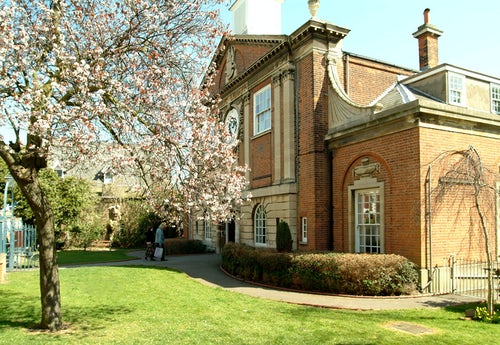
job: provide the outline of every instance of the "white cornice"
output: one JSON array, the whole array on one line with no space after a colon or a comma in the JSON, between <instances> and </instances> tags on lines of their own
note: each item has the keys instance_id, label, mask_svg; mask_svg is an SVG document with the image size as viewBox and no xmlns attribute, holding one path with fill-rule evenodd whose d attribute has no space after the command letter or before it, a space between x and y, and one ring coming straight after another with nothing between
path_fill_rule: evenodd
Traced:
<instances>
[{"instance_id":1,"label":"white cornice","mask_svg":"<svg viewBox=\"0 0 500 345\"><path fill-rule=\"evenodd\" d=\"M445 72L453 72L464 75L470 78L481 80L492 83L500 83L500 78L497 78L476 72L468 70L463 68L448 64L442 64L433 68L406 78L401 81L402 83L407 84L419 81L434 75Z\"/></svg>"}]
</instances>

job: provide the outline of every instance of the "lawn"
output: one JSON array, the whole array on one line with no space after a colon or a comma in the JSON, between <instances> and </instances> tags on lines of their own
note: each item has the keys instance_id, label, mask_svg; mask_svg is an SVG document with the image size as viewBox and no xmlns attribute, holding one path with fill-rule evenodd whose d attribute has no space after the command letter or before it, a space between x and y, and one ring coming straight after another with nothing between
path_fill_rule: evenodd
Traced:
<instances>
[{"instance_id":1,"label":"lawn","mask_svg":"<svg viewBox=\"0 0 500 345\"><path fill-rule=\"evenodd\" d=\"M58 251L58 264L62 266L67 265L75 265L89 263L105 262L116 261L122 261L134 259L138 259L128 255L129 250L121 249L114 249L110 250L106 249L100 250L68 250Z\"/></svg>"},{"instance_id":2,"label":"lawn","mask_svg":"<svg viewBox=\"0 0 500 345\"><path fill-rule=\"evenodd\" d=\"M463 344L490 343L500 336L500 325L461 320L465 307L395 311L348 311L301 306L256 298L201 284L182 273L164 268L137 266L66 267L60 269L64 331L53 334L38 331L31 328L40 320L40 308L37 271L15 272L8 274L8 282L0 286L0 344L246 344ZM434 333L417 336L388 328L389 323L398 321L413 323L430 328Z\"/></svg>"}]
</instances>

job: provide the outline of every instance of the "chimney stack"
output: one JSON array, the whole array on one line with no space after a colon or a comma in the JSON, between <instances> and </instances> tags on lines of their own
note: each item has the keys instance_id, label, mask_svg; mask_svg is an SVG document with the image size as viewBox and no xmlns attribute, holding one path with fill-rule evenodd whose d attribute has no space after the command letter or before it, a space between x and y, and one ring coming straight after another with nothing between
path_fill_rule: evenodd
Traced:
<instances>
[{"instance_id":1,"label":"chimney stack","mask_svg":"<svg viewBox=\"0 0 500 345\"><path fill-rule=\"evenodd\" d=\"M443 31L440 30L436 27L430 23L429 14L431 9L427 8L423 11L424 17L424 24L418 27L418 29L414 34L413 32L413 37L418 38L419 54L419 62L420 70L423 71L438 65L438 38L442 35Z\"/></svg>"}]
</instances>

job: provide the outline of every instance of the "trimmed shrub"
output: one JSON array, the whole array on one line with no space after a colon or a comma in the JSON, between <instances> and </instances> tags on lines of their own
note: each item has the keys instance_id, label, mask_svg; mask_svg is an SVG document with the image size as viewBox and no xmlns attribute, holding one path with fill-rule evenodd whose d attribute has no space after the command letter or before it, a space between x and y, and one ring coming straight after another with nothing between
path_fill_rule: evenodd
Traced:
<instances>
[{"instance_id":1,"label":"trimmed shrub","mask_svg":"<svg viewBox=\"0 0 500 345\"><path fill-rule=\"evenodd\" d=\"M292 238L288 223L284 221L280 221L278 225L276 237L276 247L278 252L291 252L292 250L293 241Z\"/></svg>"},{"instance_id":2,"label":"trimmed shrub","mask_svg":"<svg viewBox=\"0 0 500 345\"><path fill-rule=\"evenodd\" d=\"M295 255L292 260L291 266L289 271L292 277L292 288L301 290L325 292L338 292L338 286L341 278L338 274L338 269L334 259L333 259L336 254L329 253L321 254L316 254L305 254Z\"/></svg>"},{"instance_id":3,"label":"trimmed shrub","mask_svg":"<svg viewBox=\"0 0 500 345\"><path fill-rule=\"evenodd\" d=\"M201 242L203 241L197 240L190 240L182 238L169 238L164 241L165 254L168 255L191 254L197 254L206 253L207 251L206 245Z\"/></svg>"},{"instance_id":4,"label":"trimmed shrub","mask_svg":"<svg viewBox=\"0 0 500 345\"><path fill-rule=\"evenodd\" d=\"M222 249L222 267L231 274L246 280L282 287L308 291L358 295L398 295L414 293L417 289L418 275L414 264L400 255L369 254L317 253L303 254L279 253L275 251L256 249L252 247L230 243Z\"/></svg>"},{"instance_id":5,"label":"trimmed shrub","mask_svg":"<svg viewBox=\"0 0 500 345\"><path fill-rule=\"evenodd\" d=\"M327 292L356 295L394 295L411 294L417 289L418 277L414 264L402 256L391 254L360 254L338 253L326 253L324 254L307 254L294 257L293 269L295 288Z\"/></svg>"}]
</instances>

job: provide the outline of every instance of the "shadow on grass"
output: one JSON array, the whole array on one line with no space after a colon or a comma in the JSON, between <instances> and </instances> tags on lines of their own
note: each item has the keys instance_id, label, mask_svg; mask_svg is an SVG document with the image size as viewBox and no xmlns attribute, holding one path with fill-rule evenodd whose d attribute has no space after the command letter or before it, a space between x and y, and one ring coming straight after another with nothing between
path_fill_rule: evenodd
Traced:
<instances>
[{"instance_id":1,"label":"shadow on grass","mask_svg":"<svg viewBox=\"0 0 500 345\"><path fill-rule=\"evenodd\" d=\"M40 312L41 308L40 304L40 300L38 296L28 296L12 291L0 291L0 329L15 328L20 328L32 331L40 330L39 327L41 316ZM65 306L63 312L64 329L67 331L68 327L73 331L82 331L96 330L105 328L103 321L111 321L115 320L117 315L126 314L133 311L125 306L114 306L100 305L102 306L83 307Z\"/></svg>"},{"instance_id":2,"label":"shadow on grass","mask_svg":"<svg viewBox=\"0 0 500 345\"><path fill-rule=\"evenodd\" d=\"M102 306L82 307L66 307L64 310L64 322L72 325L71 328L76 331L93 331L106 328L106 322L112 322L117 319L117 316L127 314L134 311L124 306L120 306L100 305Z\"/></svg>"},{"instance_id":3,"label":"shadow on grass","mask_svg":"<svg viewBox=\"0 0 500 345\"><path fill-rule=\"evenodd\" d=\"M463 300L461 300L454 295L447 295L440 298L441 299L431 300L422 303L422 306L426 307L435 308L443 308L448 311L456 312L460 312L470 308L466 308L463 306L470 305L477 305L481 303L479 300L476 302L466 302Z\"/></svg>"},{"instance_id":4,"label":"shadow on grass","mask_svg":"<svg viewBox=\"0 0 500 345\"><path fill-rule=\"evenodd\" d=\"M35 296L28 296L12 291L0 291L0 329L5 328L34 328L39 322L40 313L39 315L39 307L38 303L40 302L39 298Z\"/></svg>"},{"instance_id":5,"label":"shadow on grass","mask_svg":"<svg viewBox=\"0 0 500 345\"><path fill-rule=\"evenodd\" d=\"M458 305L452 306L448 306L444 308L447 311L459 314L464 315L466 310L471 309L475 310L477 306L478 307L485 307L487 306L486 302L482 301L484 302L476 302ZM500 309L500 304L495 304L495 310L496 310Z\"/></svg>"}]
</instances>

